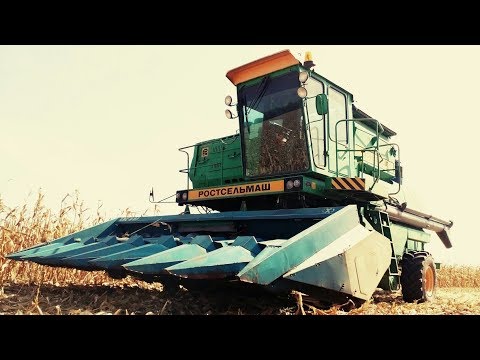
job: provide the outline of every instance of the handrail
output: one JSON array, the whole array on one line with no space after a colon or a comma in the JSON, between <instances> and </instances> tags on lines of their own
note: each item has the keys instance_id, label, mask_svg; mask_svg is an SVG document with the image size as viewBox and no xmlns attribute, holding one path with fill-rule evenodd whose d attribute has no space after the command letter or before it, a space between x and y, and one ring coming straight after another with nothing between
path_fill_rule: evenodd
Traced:
<instances>
[{"instance_id":1,"label":"handrail","mask_svg":"<svg viewBox=\"0 0 480 360\"><path fill-rule=\"evenodd\" d=\"M190 162L189 157L189 153L186 151L184 150L186 149L197 146L196 145L197 144L192 145L184 147L178 149L179 151L185 153L187 156L187 186L186 190L189 190L189 184L190 180L188 175L189 175ZM183 169L178 172L184 172Z\"/></svg>"},{"instance_id":2,"label":"handrail","mask_svg":"<svg viewBox=\"0 0 480 360\"><path fill-rule=\"evenodd\" d=\"M357 119L346 119L338 120L335 125L335 155L336 167L335 171L337 178L339 175L339 165L338 154L340 151L345 152L355 152L359 151L362 153L361 157L363 162L364 155L362 154L366 151L371 151L373 154L373 173L374 181L372 185L368 190L371 191L380 178L381 174L380 166L381 160L380 161L381 156L379 151L379 147L385 146L396 145L399 153L399 146L396 144L387 144L379 145L379 135L384 132L384 128L378 120L371 118L361 118ZM363 149L350 149L348 143L345 144L346 148L342 150L338 150L338 124L344 122L372 122L372 121L376 123L375 134L376 140L374 145L368 147ZM388 194L393 195L397 194L400 190L400 182L399 185L399 189L396 193ZM364 172L364 167L362 167L362 175ZM382 159L383 162L383 156Z\"/></svg>"},{"instance_id":3,"label":"handrail","mask_svg":"<svg viewBox=\"0 0 480 360\"><path fill-rule=\"evenodd\" d=\"M398 144L396 143L387 143L389 144L384 144L379 146L379 147L388 146L395 146L397 149L398 159L399 165L400 163L400 148ZM398 189L396 192L387 194L389 195L389 196L398 194L400 192L401 186L401 179L398 179ZM386 169L389 170L396 170L395 168L393 169ZM401 177L401 174L398 175Z\"/></svg>"},{"instance_id":4,"label":"handrail","mask_svg":"<svg viewBox=\"0 0 480 360\"><path fill-rule=\"evenodd\" d=\"M187 155L187 167L178 171L178 172L187 174L187 186L186 190L189 190L190 180L189 175L191 170L195 170L210 166L208 165L202 165L198 166L190 167L190 158L189 153L184 150L201 145L197 143L197 144L187 146L177 149ZM224 171L227 170L234 169L235 167L224 168L224 155L225 149L222 145L221 153L220 154L221 182L223 185L224 179ZM236 140L239 134L235 134L226 138L235 137L235 138L232 142ZM230 144L223 141L223 138L214 140L218 140L223 144Z\"/></svg>"}]
</instances>

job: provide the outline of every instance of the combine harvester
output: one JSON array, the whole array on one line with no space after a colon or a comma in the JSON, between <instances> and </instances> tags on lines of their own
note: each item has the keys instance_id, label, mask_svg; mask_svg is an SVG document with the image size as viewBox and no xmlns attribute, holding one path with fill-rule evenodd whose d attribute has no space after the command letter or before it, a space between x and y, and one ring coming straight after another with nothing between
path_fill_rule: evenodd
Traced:
<instances>
[{"instance_id":1,"label":"combine harvester","mask_svg":"<svg viewBox=\"0 0 480 360\"><path fill-rule=\"evenodd\" d=\"M270 290L285 291L297 290L328 303L349 300L361 302L369 299L377 288L393 291L402 290L403 299L408 302L433 300L435 295L437 265L425 248L432 234L428 230L435 232L446 247L452 247L449 234L452 223L408 207L402 183L399 146L390 140L396 133L356 107L351 93L313 71L314 64L309 51L303 64L286 50L240 66L225 74L236 87L238 103L228 95L224 102L234 111L226 110L227 118L239 118L239 132L234 135L202 142L178 150L187 153L187 169L179 170L188 174L187 188L176 192L176 202L185 209L180 215L127 218L119 218L31 248L8 255L10 259L31 261L49 266L106 271L115 278L131 275L144 280L166 282L171 279L181 282L219 281L256 284ZM206 210L204 214L189 213L192 206Z\"/></svg>"}]
</instances>

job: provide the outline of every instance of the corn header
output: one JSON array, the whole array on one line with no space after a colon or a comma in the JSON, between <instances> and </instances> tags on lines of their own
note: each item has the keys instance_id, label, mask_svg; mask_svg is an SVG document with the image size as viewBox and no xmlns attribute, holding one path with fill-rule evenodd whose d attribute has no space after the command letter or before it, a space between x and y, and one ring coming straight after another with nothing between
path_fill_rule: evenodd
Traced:
<instances>
[{"instance_id":1,"label":"corn header","mask_svg":"<svg viewBox=\"0 0 480 360\"><path fill-rule=\"evenodd\" d=\"M352 94L314 71L314 64L308 51L304 64L286 50L233 69L225 75L236 88L236 101L229 95L225 100L227 118L238 119L239 131L233 135L201 142L179 150L187 153L187 168L180 170L188 176L186 187L176 192L176 201L183 211L178 215L126 218L120 218L8 255L11 260L31 261L48 266L107 271L114 278L130 275L144 280L168 283L173 279L182 282L226 282L249 283L274 291L297 290L328 302L343 301L347 298L357 301L368 300L377 288L393 291L401 289L404 301L429 301L435 297L437 265L425 247L434 231L447 248L451 247L449 231L453 223L409 207L405 196L399 145L391 141L396 133L355 106ZM195 207L206 211L197 214L189 211Z\"/></svg>"}]
</instances>

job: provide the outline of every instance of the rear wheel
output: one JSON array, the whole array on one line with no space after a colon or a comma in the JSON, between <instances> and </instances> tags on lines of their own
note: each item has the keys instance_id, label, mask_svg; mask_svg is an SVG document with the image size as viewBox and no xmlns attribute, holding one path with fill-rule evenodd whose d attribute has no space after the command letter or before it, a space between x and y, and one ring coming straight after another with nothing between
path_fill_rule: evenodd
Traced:
<instances>
[{"instance_id":1,"label":"rear wheel","mask_svg":"<svg viewBox=\"0 0 480 360\"><path fill-rule=\"evenodd\" d=\"M402 270L400 280L402 288L402 293L404 301L408 302L412 302L416 301L421 302L430 301L434 300L437 282L436 279L436 270L433 258L428 252L422 251L410 252L405 253L402 259Z\"/></svg>"}]
</instances>

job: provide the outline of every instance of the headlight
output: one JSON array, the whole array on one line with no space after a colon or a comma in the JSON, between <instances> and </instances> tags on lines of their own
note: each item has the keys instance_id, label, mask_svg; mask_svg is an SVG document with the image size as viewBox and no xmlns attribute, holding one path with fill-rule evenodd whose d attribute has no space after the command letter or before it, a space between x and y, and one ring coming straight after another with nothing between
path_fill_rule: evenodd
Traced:
<instances>
[{"instance_id":1,"label":"headlight","mask_svg":"<svg viewBox=\"0 0 480 360\"><path fill-rule=\"evenodd\" d=\"M228 119L232 119L233 117L233 115L231 111L227 109L225 111L225 115Z\"/></svg>"},{"instance_id":2,"label":"headlight","mask_svg":"<svg viewBox=\"0 0 480 360\"><path fill-rule=\"evenodd\" d=\"M299 80L302 84L306 82L308 80L309 76L310 75L306 72L300 72L299 75Z\"/></svg>"},{"instance_id":3,"label":"headlight","mask_svg":"<svg viewBox=\"0 0 480 360\"><path fill-rule=\"evenodd\" d=\"M307 91L304 87L300 87L299 89L298 87L297 93L299 97L303 99L307 97Z\"/></svg>"},{"instance_id":4,"label":"headlight","mask_svg":"<svg viewBox=\"0 0 480 360\"><path fill-rule=\"evenodd\" d=\"M179 200L181 196L181 193L177 193L176 195L176 199Z\"/></svg>"},{"instance_id":5,"label":"headlight","mask_svg":"<svg viewBox=\"0 0 480 360\"><path fill-rule=\"evenodd\" d=\"M230 106L232 104L233 100L231 96L229 95L225 97L225 105Z\"/></svg>"},{"instance_id":6,"label":"headlight","mask_svg":"<svg viewBox=\"0 0 480 360\"><path fill-rule=\"evenodd\" d=\"M182 194L182 198L185 202L187 199L187 192L186 192Z\"/></svg>"},{"instance_id":7,"label":"headlight","mask_svg":"<svg viewBox=\"0 0 480 360\"><path fill-rule=\"evenodd\" d=\"M295 179L293 183L294 187L299 188L301 183L299 179Z\"/></svg>"},{"instance_id":8,"label":"headlight","mask_svg":"<svg viewBox=\"0 0 480 360\"><path fill-rule=\"evenodd\" d=\"M286 188L289 190L293 188L294 184L293 181L289 180L288 180L286 184Z\"/></svg>"}]
</instances>

